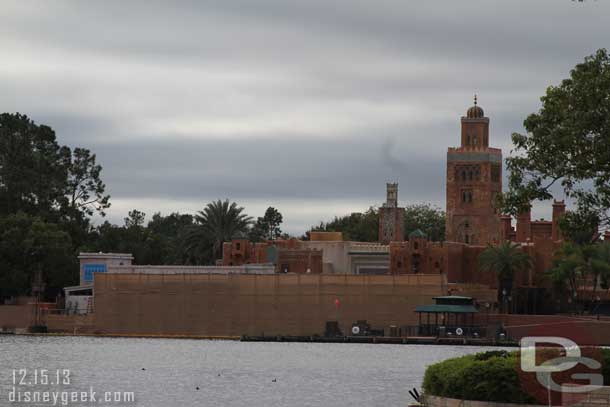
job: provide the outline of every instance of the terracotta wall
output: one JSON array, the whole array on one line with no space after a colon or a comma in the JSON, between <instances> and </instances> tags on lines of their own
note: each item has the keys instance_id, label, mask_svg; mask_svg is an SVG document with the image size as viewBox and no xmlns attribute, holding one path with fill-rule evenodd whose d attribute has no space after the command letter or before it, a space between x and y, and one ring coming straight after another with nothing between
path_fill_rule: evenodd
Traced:
<instances>
[{"instance_id":1,"label":"terracotta wall","mask_svg":"<svg viewBox=\"0 0 610 407\"><path fill-rule=\"evenodd\" d=\"M610 346L610 319L604 318L599 320L591 316L544 315L492 314L488 315L483 311L476 316L475 323L483 325L488 324L494 324L503 325L510 337L515 340L519 340L525 336L549 336L564 337L572 339L581 345L597 345Z\"/></svg>"},{"instance_id":2,"label":"terracotta wall","mask_svg":"<svg viewBox=\"0 0 610 407\"><path fill-rule=\"evenodd\" d=\"M308 335L323 334L326 321L339 319L341 330L347 332L354 321L366 319L373 328L385 328L391 325L415 325L418 317L414 311L416 304L433 304L433 297L441 294L441 275L375 276L351 275L213 275L209 274L191 275L145 275L99 274L95 280L95 329L100 332L110 333L225 336L230 335ZM335 299L341 300L339 310L335 305Z\"/></svg>"},{"instance_id":3,"label":"terracotta wall","mask_svg":"<svg viewBox=\"0 0 610 407\"><path fill-rule=\"evenodd\" d=\"M323 257L322 250L308 249L303 250L287 249L280 249L278 252L276 264L276 272L281 273L308 273L319 274L323 272L323 264L322 259Z\"/></svg>"}]
</instances>

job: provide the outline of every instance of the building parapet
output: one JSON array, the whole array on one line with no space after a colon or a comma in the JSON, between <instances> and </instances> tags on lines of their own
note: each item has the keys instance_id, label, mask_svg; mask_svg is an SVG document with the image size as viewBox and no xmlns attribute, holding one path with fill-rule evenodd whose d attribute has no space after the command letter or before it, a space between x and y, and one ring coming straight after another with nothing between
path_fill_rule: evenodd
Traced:
<instances>
[{"instance_id":1,"label":"building parapet","mask_svg":"<svg viewBox=\"0 0 610 407\"><path fill-rule=\"evenodd\" d=\"M275 266L272 264L247 264L240 266L185 266L163 265L138 265L116 266L109 267L108 272L110 274L200 274L275 274Z\"/></svg>"},{"instance_id":2,"label":"building parapet","mask_svg":"<svg viewBox=\"0 0 610 407\"><path fill-rule=\"evenodd\" d=\"M454 161L465 162L488 162L501 163L502 159L501 150L497 149L488 148L479 150L474 150L454 149L450 148L447 153L447 161L450 162Z\"/></svg>"},{"instance_id":3,"label":"building parapet","mask_svg":"<svg viewBox=\"0 0 610 407\"><path fill-rule=\"evenodd\" d=\"M453 153L474 152L483 151L492 153L497 154L502 154L502 150L500 148L486 147L481 146L479 147L467 147L469 148L461 147L449 147L448 149L448 153Z\"/></svg>"},{"instance_id":4,"label":"building parapet","mask_svg":"<svg viewBox=\"0 0 610 407\"><path fill-rule=\"evenodd\" d=\"M350 242L348 251L351 253L356 253L360 252L367 253L373 252L378 253L389 253L389 245L385 245L376 243L352 242Z\"/></svg>"}]
</instances>

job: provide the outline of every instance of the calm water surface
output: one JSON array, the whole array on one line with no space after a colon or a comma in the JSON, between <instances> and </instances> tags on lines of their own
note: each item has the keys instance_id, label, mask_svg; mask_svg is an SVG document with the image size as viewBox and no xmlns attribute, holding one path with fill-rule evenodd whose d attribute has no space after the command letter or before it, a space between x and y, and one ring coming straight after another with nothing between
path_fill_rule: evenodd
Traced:
<instances>
[{"instance_id":1,"label":"calm water surface","mask_svg":"<svg viewBox=\"0 0 610 407\"><path fill-rule=\"evenodd\" d=\"M407 391L413 387L420 387L426 365L451 357L482 351L488 348L411 345L278 343L248 343L224 341L68 337L28 337L0 335L0 406L33 404L10 404L8 396L12 386L12 369L47 369L53 373L57 369L70 369L71 381L69 386L23 386L17 390L86 391L91 387L98 393L106 391L134 391L136 403L124 404L151 407L182 406L292 406L330 406L334 407L373 406L405 406L411 399Z\"/></svg>"}]
</instances>

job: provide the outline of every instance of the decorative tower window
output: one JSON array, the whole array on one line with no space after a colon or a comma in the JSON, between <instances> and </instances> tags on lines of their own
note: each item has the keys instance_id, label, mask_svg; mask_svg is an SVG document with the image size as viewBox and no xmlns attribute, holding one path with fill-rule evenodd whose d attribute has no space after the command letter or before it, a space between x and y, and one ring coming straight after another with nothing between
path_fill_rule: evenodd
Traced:
<instances>
[{"instance_id":1,"label":"decorative tower window","mask_svg":"<svg viewBox=\"0 0 610 407\"><path fill-rule=\"evenodd\" d=\"M463 190L462 193L462 202L465 203L472 203L473 198L473 194L472 190Z\"/></svg>"},{"instance_id":2,"label":"decorative tower window","mask_svg":"<svg viewBox=\"0 0 610 407\"><path fill-rule=\"evenodd\" d=\"M480 165L459 165L455 167L455 178L459 180L463 183L475 181L480 181L481 175L481 169Z\"/></svg>"}]
</instances>

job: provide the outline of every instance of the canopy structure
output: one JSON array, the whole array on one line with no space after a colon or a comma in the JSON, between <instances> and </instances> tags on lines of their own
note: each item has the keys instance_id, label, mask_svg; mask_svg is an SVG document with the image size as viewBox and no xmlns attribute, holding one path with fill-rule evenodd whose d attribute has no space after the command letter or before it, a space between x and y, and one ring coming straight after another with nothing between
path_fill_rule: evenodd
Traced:
<instances>
[{"instance_id":1,"label":"canopy structure","mask_svg":"<svg viewBox=\"0 0 610 407\"><path fill-rule=\"evenodd\" d=\"M436 304L431 305L421 305L416 307L416 312L431 313L477 313L478 311L474 305L452 305Z\"/></svg>"},{"instance_id":2,"label":"canopy structure","mask_svg":"<svg viewBox=\"0 0 610 407\"><path fill-rule=\"evenodd\" d=\"M460 336L471 331L474 326L474 316L478 311L474 304L473 298L460 296L443 296L439 297L435 297L436 304L418 305L415 310L419 315L419 333L422 335L438 335L441 327L447 332ZM431 317L433 314L433 321Z\"/></svg>"}]
</instances>

